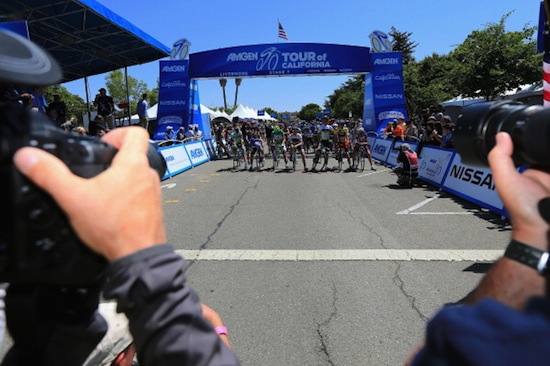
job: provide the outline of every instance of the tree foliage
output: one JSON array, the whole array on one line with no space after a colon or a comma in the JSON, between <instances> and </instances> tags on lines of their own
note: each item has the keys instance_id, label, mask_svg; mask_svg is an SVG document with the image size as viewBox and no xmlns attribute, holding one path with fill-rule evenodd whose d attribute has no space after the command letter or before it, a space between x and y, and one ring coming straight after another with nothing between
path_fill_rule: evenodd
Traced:
<instances>
[{"instance_id":1,"label":"tree foliage","mask_svg":"<svg viewBox=\"0 0 550 366\"><path fill-rule=\"evenodd\" d=\"M123 73L121 70L115 70L107 75L105 78L106 82L106 88L108 89L108 93L113 99L115 104L127 103L127 91ZM137 102L141 97L143 93L153 94L148 91L146 83L131 76L128 76L128 82L129 100L132 115L136 113L136 108Z\"/></svg>"},{"instance_id":2,"label":"tree foliage","mask_svg":"<svg viewBox=\"0 0 550 366\"><path fill-rule=\"evenodd\" d=\"M392 45L393 51L402 53L403 63L405 65L415 61L415 59L413 55L415 50L418 45L417 43L411 40L412 32L403 32L399 31L394 27L392 26L389 34L392 38Z\"/></svg>"},{"instance_id":3,"label":"tree foliage","mask_svg":"<svg viewBox=\"0 0 550 366\"><path fill-rule=\"evenodd\" d=\"M338 118L348 118L350 112L354 118L361 117L363 113L364 85L364 75L356 75L351 77L330 95L329 95L324 107L330 109L333 117Z\"/></svg>"},{"instance_id":4,"label":"tree foliage","mask_svg":"<svg viewBox=\"0 0 550 366\"><path fill-rule=\"evenodd\" d=\"M452 74L462 94L471 97L483 97L487 100L492 100L499 96L524 84L532 83L540 79L542 56L536 53L536 43L533 38L536 28L526 26L520 31L506 32L505 27L506 21L512 13L508 13L502 17L499 23L489 24L482 30L475 30L451 53L451 57L457 60L456 66L453 70Z\"/></svg>"},{"instance_id":5,"label":"tree foliage","mask_svg":"<svg viewBox=\"0 0 550 366\"><path fill-rule=\"evenodd\" d=\"M298 118L302 120L311 121L316 119L317 115L318 114L322 112L322 110L320 106L314 103L310 103L305 106L303 106L301 110L298 113Z\"/></svg>"},{"instance_id":6,"label":"tree foliage","mask_svg":"<svg viewBox=\"0 0 550 366\"><path fill-rule=\"evenodd\" d=\"M71 93L63 86L59 85L54 85L43 88L42 92L48 104L54 101L54 95L59 95L61 100L66 103L67 109L67 118L75 117L78 123L82 125L83 119L83 115L87 112L86 105L85 101L79 96Z\"/></svg>"}]
</instances>

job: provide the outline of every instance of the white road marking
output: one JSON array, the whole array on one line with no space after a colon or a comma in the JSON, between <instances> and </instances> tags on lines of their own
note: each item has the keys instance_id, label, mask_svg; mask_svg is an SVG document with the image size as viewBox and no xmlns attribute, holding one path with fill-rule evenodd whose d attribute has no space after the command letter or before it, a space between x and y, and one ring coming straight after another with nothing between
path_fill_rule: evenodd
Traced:
<instances>
[{"instance_id":1,"label":"white road marking","mask_svg":"<svg viewBox=\"0 0 550 366\"><path fill-rule=\"evenodd\" d=\"M161 185L161 189L165 188L170 189L175 187L176 185L176 183L171 183L167 184Z\"/></svg>"},{"instance_id":2,"label":"white road marking","mask_svg":"<svg viewBox=\"0 0 550 366\"><path fill-rule=\"evenodd\" d=\"M357 178L359 178L372 175L377 174L388 171L390 169L384 169L378 170L378 169L375 171L371 171L368 173L357 176ZM371 169L369 168L364 168L367 169Z\"/></svg>"},{"instance_id":3,"label":"white road marking","mask_svg":"<svg viewBox=\"0 0 550 366\"><path fill-rule=\"evenodd\" d=\"M400 214L408 214L418 209L431 202L440 197L441 196L437 193L436 195L421 202L409 208L399 212L397 212L398 216Z\"/></svg>"},{"instance_id":4,"label":"white road marking","mask_svg":"<svg viewBox=\"0 0 550 366\"><path fill-rule=\"evenodd\" d=\"M204 250L175 250L179 254L188 260L209 261L450 261L483 262L492 262L503 256L503 250L463 250L417 249L380 249L346 250L236 250L206 249Z\"/></svg>"}]
</instances>

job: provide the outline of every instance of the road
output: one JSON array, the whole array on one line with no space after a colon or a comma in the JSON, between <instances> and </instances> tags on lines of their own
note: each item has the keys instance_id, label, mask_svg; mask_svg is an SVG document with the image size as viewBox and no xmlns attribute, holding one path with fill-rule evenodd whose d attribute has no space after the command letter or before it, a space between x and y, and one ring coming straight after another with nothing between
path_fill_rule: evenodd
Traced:
<instances>
[{"instance_id":1,"label":"road","mask_svg":"<svg viewBox=\"0 0 550 366\"><path fill-rule=\"evenodd\" d=\"M188 259L187 273L190 285L198 291L202 300L220 313L229 329L232 346L245 366L311 365L400 365L422 339L427 320L443 305L460 300L475 286L492 261L501 254L508 240L510 227L497 216L429 186L401 190L395 186L396 177L389 169L379 165L376 172L309 173L265 170L261 172L233 171L231 161L221 160L207 163L162 182L165 219L170 242Z\"/></svg>"}]
</instances>

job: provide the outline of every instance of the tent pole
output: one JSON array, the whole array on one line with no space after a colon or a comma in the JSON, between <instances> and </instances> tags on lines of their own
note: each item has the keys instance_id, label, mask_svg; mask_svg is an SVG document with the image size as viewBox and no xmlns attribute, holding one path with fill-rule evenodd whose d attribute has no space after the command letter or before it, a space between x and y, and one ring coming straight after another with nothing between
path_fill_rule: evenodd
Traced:
<instances>
[{"instance_id":1,"label":"tent pole","mask_svg":"<svg viewBox=\"0 0 550 366\"><path fill-rule=\"evenodd\" d=\"M86 107L88 118L88 127L91 120L90 100L89 95L89 90L88 77L86 76L84 77L85 89L86 103Z\"/></svg>"},{"instance_id":2,"label":"tent pole","mask_svg":"<svg viewBox=\"0 0 550 366\"><path fill-rule=\"evenodd\" d=\"M128 121L128 125L131 126L130 99L128 79L128 75L127 66L124 67L125 73L125 74L126 93L127 111ZM122 125L124 125L124 122L122 122Z\"/></svg>"}]
</instances>

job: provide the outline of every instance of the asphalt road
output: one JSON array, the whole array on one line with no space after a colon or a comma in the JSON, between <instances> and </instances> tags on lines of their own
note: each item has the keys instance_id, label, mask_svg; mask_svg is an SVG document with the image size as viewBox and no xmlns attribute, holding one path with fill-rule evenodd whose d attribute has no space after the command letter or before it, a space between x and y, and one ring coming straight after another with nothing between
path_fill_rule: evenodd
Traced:
<instances>
[{"instance_id":1,"label":"asphalt road","mask_svg":"<svg viewBox=\"0 0 550 366\"><path fill-rule=\"evenodd\" d=\"M198 291L203 301L218 311L229 329L231 342L243 365L253 366L308 365L400 365L422 339L426 323L442 305L460 300L475 286L494 258L501 254L508 240L510 227L496 215L428 186L400 190L395 185L396 177L389 169L379 165L376 172L311 173L264 170L260 172L233 171L231 160L209 162L163 182L164 211L169 239L183 256L189 259L187 271L190 285Z\"/></svg>"}]
</instances>

